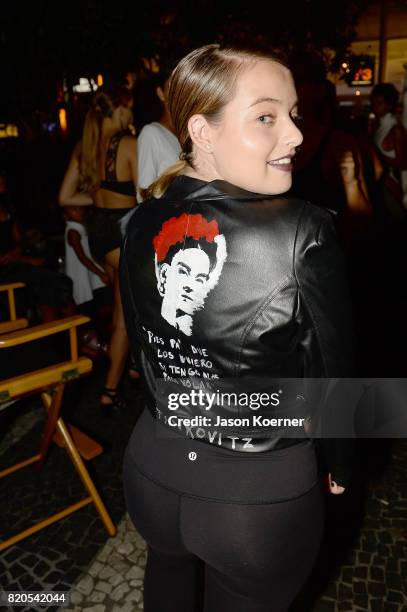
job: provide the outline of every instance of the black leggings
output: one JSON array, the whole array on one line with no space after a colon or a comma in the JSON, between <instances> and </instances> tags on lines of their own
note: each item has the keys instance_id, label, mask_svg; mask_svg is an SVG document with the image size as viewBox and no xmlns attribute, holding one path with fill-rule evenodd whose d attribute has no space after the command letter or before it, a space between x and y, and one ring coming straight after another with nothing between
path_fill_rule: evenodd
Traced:
<instances>
[{"instance_id":1,"label":"black leggings","mask_svg":"<svg viewBox=\"0 0 407 612\"><path fill-rule=\"evenodd\" d=\"M127 505L130 516L136 527L148 544L148 556L145 575L144 598L144 612L282 612L286 610L309 575L319 550L324 523L324 507L322 487L319 483L306 493L289 501L267 504L244 504L210 501L174 492L154 482L138 471L129 453L127 453L124 466L124 482Z\"/></svg>"}]
</instances>

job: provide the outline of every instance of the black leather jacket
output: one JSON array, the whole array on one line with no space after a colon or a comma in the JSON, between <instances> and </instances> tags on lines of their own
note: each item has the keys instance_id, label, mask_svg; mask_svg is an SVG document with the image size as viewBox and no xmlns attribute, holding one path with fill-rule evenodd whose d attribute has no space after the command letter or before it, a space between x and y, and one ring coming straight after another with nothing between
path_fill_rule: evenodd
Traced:
<instances>
[{"instance_id":1,"label":"black leather jacket","mask_svg":"<svg viewBox=\"0 0 407 612\"><path fill-rule=\"evenodd\" d=\"M126 321L132 346L142 346L150 387L155 387L154 378L176 379L187 376L200 377L207 381L253 377L281 379L308 377L344 377L349 375L351 348L349 302L342 257L335 240L332 215L302 200L288 197L264 196L247 192L222 181L204 182L181 176L176 179L162 198L147 201L137 208L128 223L121 259L121 290ZM327 467L340 484L347 484L349 472L346 457L350 454L342 441L330 441L328 445ZM266 451L296 443L298 439L264 436L264 428L250 428L250 452ZM235 431L235 438L224 436L222 446L240 451L245 450L247 437L240 439ZM198 413L190 404L176 413L191 417ZM214 442L201 434L197 436L204 442Z\"/></svg>"}]
</instances>

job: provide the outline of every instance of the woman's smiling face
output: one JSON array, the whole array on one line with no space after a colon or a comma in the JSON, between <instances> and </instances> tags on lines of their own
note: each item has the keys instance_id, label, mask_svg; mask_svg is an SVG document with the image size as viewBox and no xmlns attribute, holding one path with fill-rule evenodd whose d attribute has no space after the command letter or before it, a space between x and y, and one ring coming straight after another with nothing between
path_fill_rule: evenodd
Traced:
<instances>
[{"instance_id":1,"label":"woman's smiling face","mask_svg":"<svg viewBox=\"0 0 407 612\"><path fill-rule=\"evenodd\" d=\"M297 99L292 75L287 68L276 62L269 60L259 60L244 68L237 76L235 96L224 108L220 122L212 125L212 164L217 175L222 179L249 191L266 194L277 194L286 192L291 188L292 157L302 141L302 135L296 124L297 114Z\"/></svg>"}]
</instances>

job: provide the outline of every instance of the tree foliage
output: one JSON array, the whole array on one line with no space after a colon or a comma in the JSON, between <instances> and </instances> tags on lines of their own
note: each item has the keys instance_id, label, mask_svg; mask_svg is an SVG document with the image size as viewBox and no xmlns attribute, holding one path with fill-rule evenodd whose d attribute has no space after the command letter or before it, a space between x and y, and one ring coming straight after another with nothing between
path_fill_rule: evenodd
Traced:
<instances>
[{"instance_id":1,"label":"tree foliage","mask_svg":"<svg viewBox=\"0 0 407 612\"><path fill-rule=\"evenodd\" d=\"M69 79L101 73L115 73L137 65L143 57L158 56L163 61L176 59L191 48L211 42L250 44L295 53L311 50L331 49L337 57L342 57L355 35L355 26L370 0L330 0L329 7L323 0L301 0L279 3L260 0L246 1L196 0L192 3L188 0L133 2L118 0L109 3L98 0L40 0L21 2L14 0L3 0L0 6L0 62L6 90L2 100L3 106L31 109L48 107L56 100L56 82L64 76Z\"/></svg>"}]
</instances>

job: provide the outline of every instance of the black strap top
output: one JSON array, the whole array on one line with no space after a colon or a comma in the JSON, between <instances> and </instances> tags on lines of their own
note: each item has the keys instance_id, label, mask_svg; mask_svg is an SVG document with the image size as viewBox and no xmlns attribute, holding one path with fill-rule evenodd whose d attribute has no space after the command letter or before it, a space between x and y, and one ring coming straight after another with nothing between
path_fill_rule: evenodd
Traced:
<instances>
[{"instance_id":1,"label":"black strap top","mask_svg":"<svg viewBox=\"0 0 407 612\"><path fill-rule=\"evenodd\" d=\"M126 133L124 132L119 132L113 136L110 141L106 157L105 173L106 179L101 181L100 182L100 188L105 189L112 192L130 196L134 196L136 195L133 181L120 181L117 179L116 168L117 154L119 145L122 138Z\"/></svg>"}]
</instances>

